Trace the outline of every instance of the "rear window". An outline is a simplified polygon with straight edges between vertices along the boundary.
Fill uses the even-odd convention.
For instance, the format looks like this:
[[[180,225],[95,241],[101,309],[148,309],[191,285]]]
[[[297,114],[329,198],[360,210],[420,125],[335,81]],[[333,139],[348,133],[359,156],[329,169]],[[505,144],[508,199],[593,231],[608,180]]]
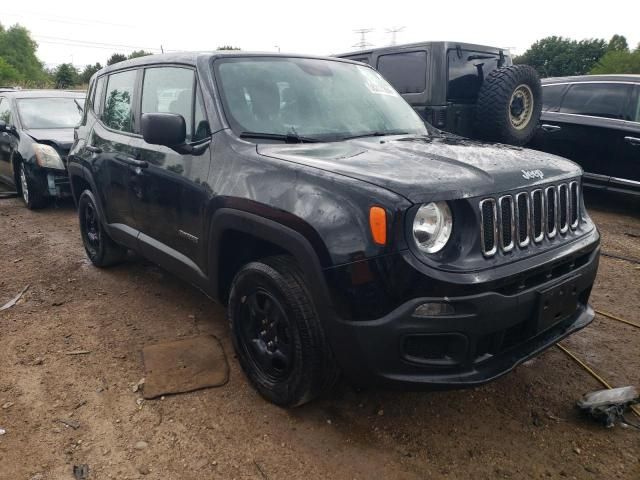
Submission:
[[[565,113],[616,119],[627,119],[628,106],[631,98],[632,85],[609,83],[582,83],[571,85],[564,97],[560,111],[561,113]]]
[[[448,66],[448,83],[447,100],[455,102],[472,103],[477,100],[478,93],[484,78],[492,71],[502,66],[506,66],[511,63],[508,56],[504,56],[504,64],[500,66],[500,55],[494,53],[490,53],[460,49],[450,49],[447,54]]]
[[[394,88],[401,94],[412,93],[422,93],[426,87],[426,76],[427,54],[425,51],[398,53],[383,55],[378,58],[377,69]]]
[[[566,85],[549,85],[547,86],[543,86],[542,90],[543,96],[543,111],[557,111],[560,105],[562,98],[563,93],[566,89]]]
[[[23,128],[28,129],[44,129],[71,128],[76,126],[80,121],[84,104],[84,98],[80,97],[76,98],[66,97],[68,98],[30,98],[18,99],[17,104],[18,112]]]

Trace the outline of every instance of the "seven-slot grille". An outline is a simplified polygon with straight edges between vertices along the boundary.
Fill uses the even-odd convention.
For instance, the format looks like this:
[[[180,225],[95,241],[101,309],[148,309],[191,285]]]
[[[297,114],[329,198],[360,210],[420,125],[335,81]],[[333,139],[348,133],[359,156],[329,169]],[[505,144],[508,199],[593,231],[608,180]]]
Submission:
[[[529,192],[525,191],[510,195],[500,196],[497,200],[493,198],[487,198],[480,201],[481,230],[480,228],[482,249],[484,256],[493,256],[499,250],[506,253],[514,249],[516,245],[521,248],[525,248],[531,243],[540,243],[546,237],[552,240],[557,234],[564,235],[570,230],[574,230],[578,227],[580,215],[579,208],[579,187],[577,181],[551,186],[542,189],[536,189]]]

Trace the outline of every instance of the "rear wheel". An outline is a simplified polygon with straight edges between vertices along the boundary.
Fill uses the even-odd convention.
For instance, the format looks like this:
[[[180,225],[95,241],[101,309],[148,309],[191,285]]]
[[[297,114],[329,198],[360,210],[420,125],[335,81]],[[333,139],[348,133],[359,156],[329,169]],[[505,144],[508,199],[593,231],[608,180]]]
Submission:
[[[240,364],[251,382],[261,395],[277,405],[291,407],[309,402],[332,387],[338,375],[338,369],[332,352],[327,342],[323,327],[313,304],[301,272],[292,258],[287,256],[277,256],[248,264],[241,269],[233,280],[228,309],[228,316],[231,324],[233,340]]]
[[[113,265],[122,261],[126,255],[126,249],[115,243],[104,229],[102,220],[99,213],[94,196],[90,190],[85,190],[81,195],[78,204],[78,210],[81,234],[84,247],[87,254],[92,263],[98,267],[105,267]]]
[[[40,182],[39,182],[30,175],[26,168],[24,163],[20,161],[18,164],[18,172],[19,188],[21,196],[28,209],[40,209],[45,207],[48,203],[49,199],[43,191],[43,187]]]
[[[514,145],[525,145],[533,136],[539,121],[542,105],[542,94],[540,80],[536,70],[526,65],[515,65],[494,70],[484,80],[479,93],[476,114],[476,129],[482,138]]]

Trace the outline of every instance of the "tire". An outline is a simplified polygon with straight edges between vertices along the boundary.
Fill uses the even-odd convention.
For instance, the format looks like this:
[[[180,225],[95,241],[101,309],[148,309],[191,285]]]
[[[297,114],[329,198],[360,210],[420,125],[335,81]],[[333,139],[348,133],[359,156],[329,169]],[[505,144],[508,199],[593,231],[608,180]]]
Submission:
[[[495,141],[520,146],[525,144],[534,136],[539,120],[542,107],[542,91],[539,76],[534,68],[526,65],[515,65],[494,70],[484,80],[479,92],[476,113],[476,130],[480,137],[486,140]]]
[[[95,198],[90,190],[85,190],[81,195],[78,204],[78,209],[80,228],[83,244],[88,257],[95,266],[102,268],[117,264],[124,260],[127,250],[114,242],[104,229],[103,221],[97,208]]]
[[[28,209],[33,210],[41,209],[47,206],[50,200],[45,191],[46,187],[43,182],[29,174],[23,162],[18,160],[17,165],[17,188],[23,201]]]
[[[227,313],[231,326],[233,342],[241,366],[251,383],[264,398],[277,405],[284,407],[295,407],[311,401],[330,389],[338,379],[339,371],[302,274],[293,259],[288,256],[275,256],[245,265],[237,274],[232,283]]]

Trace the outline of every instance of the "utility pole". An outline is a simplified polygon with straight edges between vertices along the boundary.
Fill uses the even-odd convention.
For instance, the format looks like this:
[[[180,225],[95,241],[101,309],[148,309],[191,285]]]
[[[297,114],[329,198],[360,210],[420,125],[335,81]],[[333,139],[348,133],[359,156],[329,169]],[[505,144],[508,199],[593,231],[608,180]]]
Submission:
[[[360,35],[360,41],[354,45],[352,46],[360,49],[364,49],[367,47],[372,46],[372,44],[366,41],[366,34],[371,32],[375,29],[358,29],[353,32]]]
[[[397,33],[402,31],[406,28],[403,26],[401,27],[395,27],[387,29],[386,30],[387,33],[391,34],[391,41],[390,45],[396,45],[397,35]]]

